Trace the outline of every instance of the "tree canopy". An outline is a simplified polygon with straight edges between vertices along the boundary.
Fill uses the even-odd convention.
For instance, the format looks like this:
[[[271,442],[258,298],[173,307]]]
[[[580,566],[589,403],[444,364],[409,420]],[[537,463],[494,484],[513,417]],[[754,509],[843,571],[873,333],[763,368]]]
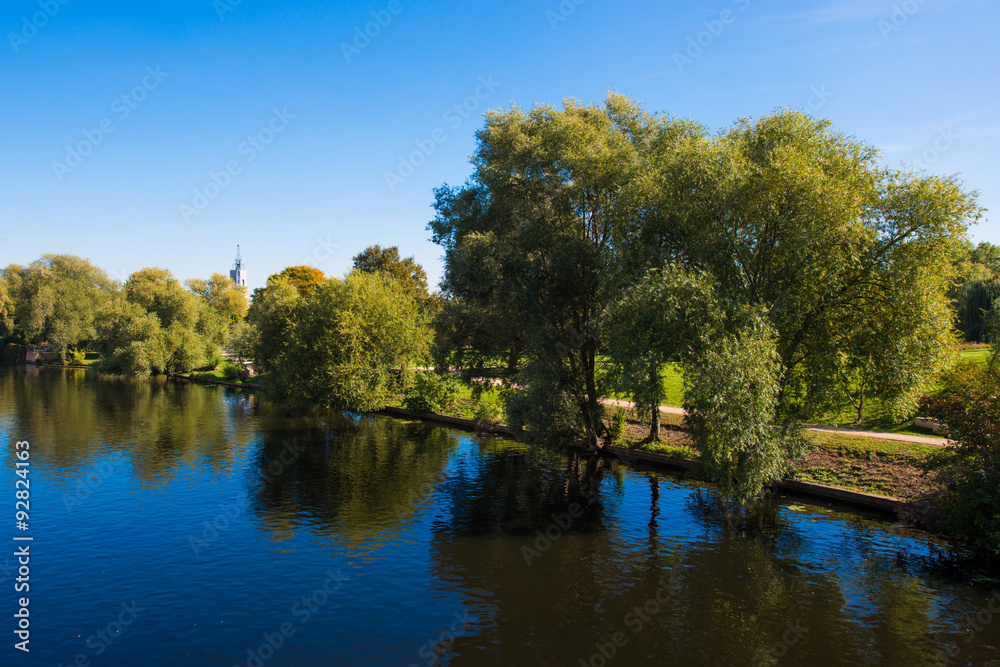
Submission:
[[[98,310],[115,292],[116,286],[103,270],[93,265],[89,261],[73,255],[48,254],[24,267],[13,265],[6,267],[4,274],[6,297],[6,327],[9,338],[32,344],[47,343],[64,358],[70,349],[82,348],[92,343],[96,335],[95,320]]]
[[[383,248],[379,245],[372,245],[353,257],[353,266],[355,270],[371,274],[383,274],[396,280],[405,287],[417,301],[425,304],[431,299],[428,291],[427,276],[422,266],[415,261],[413,256],[401,259],[398,247],[394,246]]]
[[[975,192],[964,192],[958,179],[905,172],[880,166],[877,149],[801,112],[780,111],[757,120],[742,119],[715,137],[697,123],[649,113],[624,96],[610,95],[602,108],[567,101],[561,110],[546,106],[490,112],[477,136],[473,175],[464,187],[437,189],[432,237],[445,251],[444,306],[437,318],[438,359],[479,367],[506,359],[505,379],[520,390],[508,405],[510,422],[531,438],[574,437],[596,449],[604,428],[595,377],[598,352],[610,352],[614,377],[647,409],[657,400],[656,368],[669,360],[679,360],[692,377],[686,405],[703,434],[710,460],[756,462],[724,471],[736,481],[725,486],[740,495],[783,468],[795,452],[794,423],[848,397],[860,406],[874,394],[894,411],[904,412],[947,361],[951,337],[947,295],[954,254],[981,213]],[[719,394],[765,411],[753,418],[709,400],[713,382]],[[738,362],[760,377],[753,385],[748,375],[724,367]]]
[[[271,285],[278,280],[282,278],[287,279],[300,293],[304,295],[326,280],[324,273],[317,268],[306,265],[288,266],[277,274],[270,275],[267,280],[267,286]]]
[[[108,372],[137,376],[153,373],[177,373],[208,365],[214,361],[237,319],[246,308],[244,292],[223,275],[215,274],[210,280],[189,280],[192,290],[185,289],[167,269],[145,268],[132,274],[126,281],[121,291],[103,307],[97,319],[99,334],[96,346],[102,356],[101,367]]]
[[[327,280],[305,295],[298,294],[288,281],[279,280],[261,301],[251,307],[253,319],[258,324],[258,355],[254,360],[270,377],[270,386],[279,401],[298,406],[316,406],[367,411],[380,409],[389,403],[407,382],[410,364],[426,352],[430,333],[416,301],[404,286],[388,276],[354,271],[343,280]]]

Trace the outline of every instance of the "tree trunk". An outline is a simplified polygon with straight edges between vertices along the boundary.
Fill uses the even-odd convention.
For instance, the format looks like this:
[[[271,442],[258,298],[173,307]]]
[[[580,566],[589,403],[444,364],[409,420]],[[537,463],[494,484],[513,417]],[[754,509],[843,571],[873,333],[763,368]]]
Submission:
[[[595,370],[595,354],[592,341],[581,348],[581,369],[583,373],[586,390],[586,401],[584,413],[584,420],[586,431],[586,441],[588,449],[592,451],[597,451],[603,447],[599,439],[604,431],[604,426],[599,417],[600,411],[600,405],[596,387]]]
[[[648,439],[651,443],[660,441],[660,427],[661,423],[660,416],[659,399],[660,395],[659,386],[659,376],[656,363],[650,363],[650,377],[651,387],[655,388],[652,394],[654,398],[651,412],[650,431]]]

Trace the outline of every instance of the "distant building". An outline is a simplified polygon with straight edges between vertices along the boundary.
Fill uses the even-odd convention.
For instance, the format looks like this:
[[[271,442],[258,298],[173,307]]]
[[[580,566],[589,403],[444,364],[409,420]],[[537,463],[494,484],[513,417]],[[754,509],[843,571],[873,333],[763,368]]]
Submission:
[[[246,287],[246,281],[247,273],[243,266],[239,245],[237,245],[237,252],[233,270],[231,270],[229,274],[235,285],[239,286]]]

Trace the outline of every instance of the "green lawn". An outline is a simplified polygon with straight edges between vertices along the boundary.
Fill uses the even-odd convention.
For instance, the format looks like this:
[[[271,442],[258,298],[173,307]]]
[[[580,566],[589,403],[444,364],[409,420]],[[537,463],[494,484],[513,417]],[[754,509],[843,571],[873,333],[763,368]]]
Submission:
[[[961,361],[976,361],[983,365],[987,365],[992,354],[992,348],[988,344],[960,350],[959,355]]]
[[[951,454],[941,447],[820,432],[806,432],[804,437],[816,446],[817,457],[809,454],[793,473],[793,479],[899,498],[922,497],[940,486],[933,476],[926,475],[940,468]]]
[[[938,446],[889,440],[883,440],[843,434],[818,431],[807,431],[803,434],[810,443],[841,455],[856,458],[866,458],[870,459],[874,457],[904,460],[914,463],[922,463],[931,456],[942,453],[942,448]]]
[[[675,364],[666,364],[661,371],[661,385],[664,393],[661,405],[680,407],[683,403],[683,379],[679,367]],[[609,361],[605,356],[597,356],[597,379],[600,387],[603,382]],[[603,393],[606,397],[624,400],[632,400],[630,395],[607,388]]]

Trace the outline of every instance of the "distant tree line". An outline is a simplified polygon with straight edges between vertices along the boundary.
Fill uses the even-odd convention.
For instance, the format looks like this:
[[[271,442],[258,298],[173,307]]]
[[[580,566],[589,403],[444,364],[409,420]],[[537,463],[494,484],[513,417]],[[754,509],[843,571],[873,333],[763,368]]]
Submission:
[[[1000,303],[1000,246],[983,241],[974,247],[966,241],[955,264],[957,274],[955,283],[950,293],[955,304],[957,317],[957,328],[963,333],[965,341],[982,343],[991,342],[988,324],[988,314],[996,303]]]
[[[63,361],[79,361],[87,349],[101,354],[100,367],[104,372],[134,376],[187,371],[216,363],[220,350],[228,341],[234,325],[245,316],[247,305],[245,288],[236,287],[226,275],[214,274],[208,279],[188,280],[186,288],[166,269],[146,268],[134,273],[121,285],[111,280],[103,270],[76,256],[48,254],[26,266],[9,265],[0,279],[0,338],[4,342],[50,346]]]

